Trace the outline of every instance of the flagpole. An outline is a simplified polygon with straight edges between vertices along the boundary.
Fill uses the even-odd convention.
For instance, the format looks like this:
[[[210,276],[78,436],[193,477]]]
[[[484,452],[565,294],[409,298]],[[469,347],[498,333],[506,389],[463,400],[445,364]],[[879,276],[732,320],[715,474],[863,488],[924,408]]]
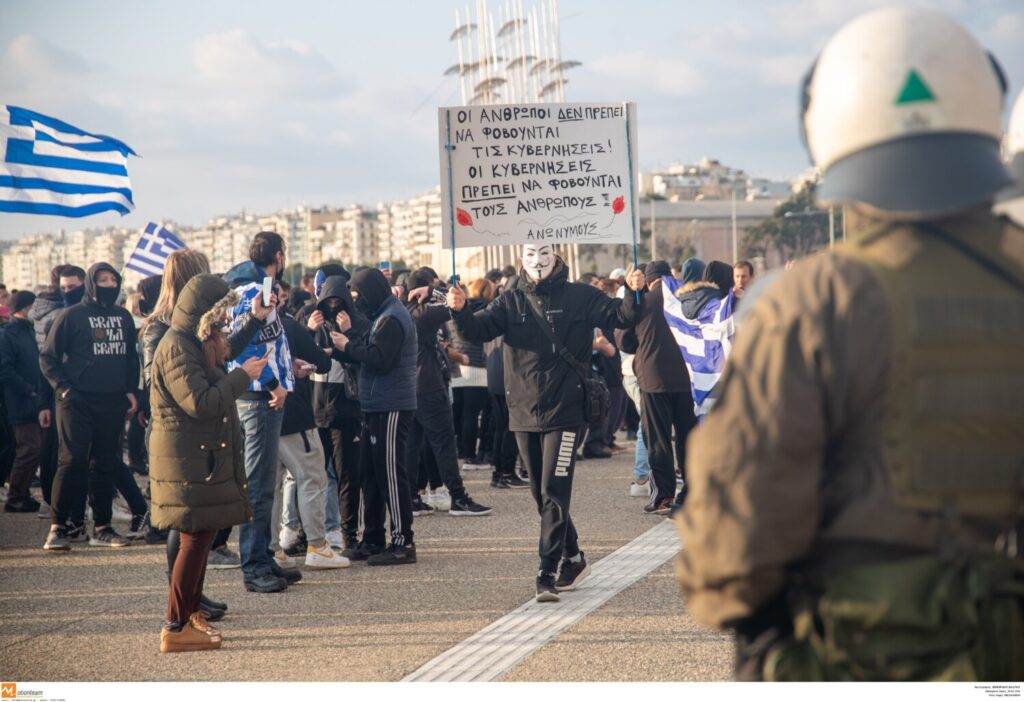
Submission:
[[[634,170],[632,152],[630,115],[629,103],[624,103],[626,118],[625,120],[626,132],[627,159],[629,172],[630,200],[630,207],[632,231],[633,257],[633,265],[634,271],[638,269],[637,217],[635,193]],[[635,290],[636,302],[640,303],[640,292]]]
[[[446,123],[446,140],[445,149],[447,154],[448,176],[448,190],[449,218],[451,253],[451,267],[452,273],[451,282],[453,287],[458,284],[458,277],[456,271],[456,260],[455,215],[453,192],[452,153],[455,147],[451,144],[451,132],[450,109],[445,109]]]

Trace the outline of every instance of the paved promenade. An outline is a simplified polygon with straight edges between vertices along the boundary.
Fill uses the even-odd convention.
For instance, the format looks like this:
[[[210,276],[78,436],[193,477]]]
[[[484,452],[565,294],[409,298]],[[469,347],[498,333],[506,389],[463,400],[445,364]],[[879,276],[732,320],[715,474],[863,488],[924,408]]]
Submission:
[[[80,545],[68,554],[42,552],[47,523],[32,515],[0,514],[0,678],[30,681],[202,680],[377,681],[465,679],[516,681],[713,681],[729,679],[733,647],[730,638],[698,627],[686,613],[674,579],[672,557],[678,546],[674,529],[664,518],[642,514],[643,500],[627,496],[633,454],[629,450],[611,459],[583,461],[577,468],[572,513],[594,573],[577,592],[565,594],[559,604],[531,604],[536,570],[537,516],[528,490],[492,490],[487,472],[466,472],[467,487],[475,498],[496,508],[489,518],[453,518],[440,513],[416,520],[417,565],[378,569],[359,564],[340,571],[304,571],[304,581],[279,594],[260,595],[244,592],[240,570],[209,571],[207,593],[229,604],[222,649],[211,653],[163,655],[158,652],[159,632],[166,603],[164,546],[137,545],[117,550]]]

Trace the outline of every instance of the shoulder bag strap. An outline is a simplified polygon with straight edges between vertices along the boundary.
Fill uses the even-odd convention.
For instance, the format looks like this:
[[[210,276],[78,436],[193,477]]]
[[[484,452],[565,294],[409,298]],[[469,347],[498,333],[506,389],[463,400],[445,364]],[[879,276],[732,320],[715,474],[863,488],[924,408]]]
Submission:
[[[578,373],[585,382],[589,374],[584,366],[573,357],[555,333],[550,323],[540,308],[539,300],[535,296],[528,293],[523,294],[541,330],[553,346],[563,360]]]

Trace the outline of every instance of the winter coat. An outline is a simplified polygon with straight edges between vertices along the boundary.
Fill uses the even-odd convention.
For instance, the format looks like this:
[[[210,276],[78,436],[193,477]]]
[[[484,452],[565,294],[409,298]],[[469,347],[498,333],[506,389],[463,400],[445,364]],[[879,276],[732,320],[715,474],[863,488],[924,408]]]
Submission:
[[[451,311],[443,304],[435,301],[427,305],[408,301],[405,305],[416,327],[417,349],[416,388],[418,397],[438,391],[447,391],[446,366],[444,355],[439,343],[438,335],[444,325],[451,320]]]
[[[316,425],[312,404],[312,382],[307,378],[296,378],[295,390],[287,395],[285,404],[281,435],[286,436],[303,431],[315,429]],[[296,360],[300,359],[314,365],[316,373],[327,373],[333,361],[321,348],[317,346],[309,329],[299,323],[288,314],[284,314],[281,318],[288,340],[289,346]]]
[[[32,308],[29,312],[28,317],[34,324],[34,330],[38,349],[42,348],[53,321],[64,307],[63,301],[59,292],[44,292],[37,296]]]
[[[150,385],[151,367],[160,341],[171,326],[161,320],[153,318],[147,321],[142,334],[143,356],[143,372],[146,388]],[[242,353],[258,332],[264,328],[264,322],[249,314],[247,318],[237,332],[230,333],[228,337],[229,348],[228,359],[233,359]]]
[[[40,352],[40,364],[43,372],[52,387],[62,396],[69,391],[103,395],[137,393],[140,370],[134,319],[126,309],[117,305],[105,306],[98,301],[96,278],[102,272],[113,273],[120,289],[121,276],[107,263],[98,263],[90,267],[84,284],[85,292],[81,302],[65,309],[57,316]]]
[[[313,374],[313,408],[317,426],[321,428],[342,428],[344,423],[361,417],[356,379],[358,375],[358,366],[332,357],[330,369],[325,373]],[[305,327],[312,313],[319,309],[324,318],[324,323],[314,334],[316,345],[321,348],[331,348],[333,344],[330,335],[331,331],[340,332],[335,320],[338,311],[344,310],[349,314],[353,327],[347,335],[357,337],[368,328],[368,320],[356,312],[348,287],[348,278],[344,276],[328,276],[322,284],[319,297],[315,302],[304,307],[295,319]],[[327,304],[328,298],[338,298],[342,305],[332,313]]]
[[[682,355],[664,314],[663,284],[658,284],[647,294],[643,308],[637,318],[635,328],[622,333],[616,333],[617,346],[628,353],[635,354],[634,371],[641,391],[649,393],[690,393],[690,380]],[[631,297],[627,292],[625,299]]]
[[[252,515],[248,499],[242,447],[243,440],[235,403],[249,386],[249,377],[241,367],[226,373],[222,367],[211,373],[206,372],[201,337],[237,300],[237,296],[221,278],[205,274],[192,278],[183,290],[174,309],[171,325],[158,347],[152,364],[150,397],[152,430],[149,447],[153,527],[173,528],[188,532],[217,530],[248,521]]]
[[[451,339],[451,346],[454,350],[466,355],[469,359],[469,366],[482,368],[486,367],[486,357],[482,343],[470,341],[459,334],[455,324],[448,324],[452,332]],[[482,298],[470,298],[465,302],[473,313],[487,308],[487,301]]]
[[[542,310],[552,321],[557,336],[577,362],[590,367],[594,328],[626,328],[632,324],[638,308],[635,295],[627,295],[624,300],[610,298],[591,285],[568,282],[568,267],[559,259],[551,276],[536,283],[522,270],[517,288],[504,292],[481,311],[474,313],[466,306],[454,316],[460,334],[469,341],[484,342],[504,334],[505,384],[510,416],[510,431],[537,432],[579,429],[585,425],[583,385],[579,374],[560,357],[539,326],[525,295],[534,293],[540,300]]]
[[[378,269],[364,269],[353,273],[352,286],[360,295],[359,302],[372,324],[367,334],[351,337],[345,351],[337,353],[341,358],[359,364],[359,383],[360,403],[363,413],[417,410],[416,379],[417,355],[417,336],[415,327],[408,311],[392,293],[387,281]]]
[[[0,384],[9,422],[13,425],[38,422],[38,412],[46,407],[41,387],[45,384],[39,368],[39,354],[31,321],[14,318],[0,329]]]

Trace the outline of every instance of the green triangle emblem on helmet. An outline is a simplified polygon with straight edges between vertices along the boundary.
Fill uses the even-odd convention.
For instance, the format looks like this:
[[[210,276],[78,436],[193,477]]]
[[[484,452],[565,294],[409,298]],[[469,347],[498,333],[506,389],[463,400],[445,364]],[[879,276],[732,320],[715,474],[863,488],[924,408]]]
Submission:
[[[911,69],[908,74],[905,82],[895,103],[897,105],[905,104],[914,102],[935,101],[935,97],[927,85],[915,70]]]

